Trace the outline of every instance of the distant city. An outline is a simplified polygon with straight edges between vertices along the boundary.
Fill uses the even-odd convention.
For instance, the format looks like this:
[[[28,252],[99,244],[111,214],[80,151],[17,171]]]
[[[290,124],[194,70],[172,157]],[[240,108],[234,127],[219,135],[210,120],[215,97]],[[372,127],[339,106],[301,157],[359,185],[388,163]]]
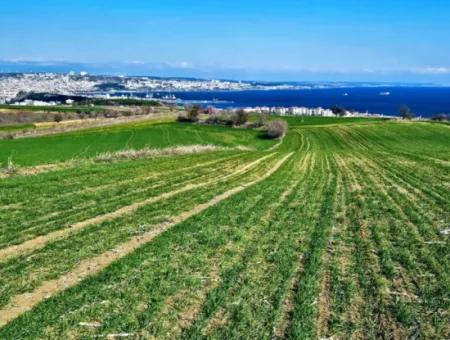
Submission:
[[[91,75],[86,72],[68,73],[0,73],[0,104],[5,104],[12,100],[20,93],[26,92],[49,93],[68,95],[99,96],[115,96],[118,92],[122,96],[131,96],[136,92],[148,92],[151,98],[155,92],[205,91],[232,91],[255,90],[287,90],[321,88],[394,86],[401,86],[393,83],[360,83],[338,82],[316,82],[312,83],[306,82],[272,82],[240,81],[213,79],[176,78],[162,78],[146,76],[139,77]]]
[[[278,115],[333,116],[332,106],[344,107],[346,116],[396,116],[400,107],[404,105],[411,106],[417,116],[431,117],[437,114],[447,113],[449,109],[448,98],[449,88],[432,84],[409,84],[364,82],[283,82],[241,81],[221,79],[175,78],[167,78],[148,76],[116,76],[91,74],[84,72],[57,73],[53,72],[34,73],[0,73],[0,104],[42,106],[73,105],[87,98],[153,100],[172,106],[200,105],[204,107],[212,107],[219,110],[233,110],[242,108],[251,111],[263,111]]]
[[[15,98],[20,92],[30,92],[53,93],[68,95],[79,95],[100,96],[114,93],[119,91],[124,92],[148,91],[150,93],[157,91],[194,91],[198,90],[207,91],[224,91],[253,90],[296,89],[301,88],[302,86],[290,84],[266,84],[251,82],[245,82],[222,80],[213,80],[173,78],[133,77],[105,76],[91,75],[85,72],[76,73],[72,72],[67,74],[53,73],[29,73],[7,74],[0,75],[0,103],[6,103]]]

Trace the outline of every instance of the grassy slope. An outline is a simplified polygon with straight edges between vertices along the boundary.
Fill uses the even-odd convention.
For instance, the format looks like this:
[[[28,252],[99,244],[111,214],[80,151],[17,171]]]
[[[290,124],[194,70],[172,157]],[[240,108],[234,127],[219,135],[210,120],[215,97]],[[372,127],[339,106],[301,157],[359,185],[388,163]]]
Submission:
[[[14,124],[10,125],[0,126],[0,132],[14,132],[14,131],[30,129],[36,127],[32,124]]]
[[[194,126],[189,124],[171,123],[157,123],[151,122],[127,124],[116,126],[90,129],[49,136],[11,140],[0,140],[0,162],[5,163],[10,156],[19,166],[24,166],[63,161],[75,158],[82,158],[91,157],[103,152],[127,149],[139,149],[145,147],[152,147],[159,148],[177,145],[212,144],[227,146],[245,145],[260,149],[269,147],[273,142],[259,137],[260,133],[255,131],[247,130],[230,129],[222,127],[206,126]]]
[[[441,124],[356,121],[338,125],[336,121],[315,119],[296,122],[276,155],[240,176],[142,207],[133,214],[91,226],[32,252],[15,257],[2,264],[0,309],[16,294],[30,291],[44,282],[70,271],[78,261],[97,255],[222,192],[266,171],[273,161],[294,150],[294,156],[272,177],[182,223],[100,273],[59,295],[46,301],[0,330],[0,338],[85,337],[124,332],[143,337],[156,337],[268,338],[289,336],[300,339],[322,337],[404,337],[413,336],[445,338],[449,336],[449,240],[440,232],[449,225],[449,127]],[[186,182],[202,183],[228,173],[268,153],[259,151],[248,153],[226,152],[178,157],[168,160],[155,160],[91,166],[28,177],[11,178],[3,182],[2,204],[4,213],[0,249],[139,200],[184,186]],[[99,322],[101,327],[85,327],[82,322]],[[34,207],[21,204],[30,200],[36,203]],[[195,127],[200,134],[204,127]]]
[[[89,112],[94,112],[98,111],[99,112],[104,111],[104,108],[100,107],[82,106],[74,106],[76,107],[68,106],[26,106],[10,105],[2,104],[0,106],[0,110],[19,112],[21,111],[40,112],[76,112],[80,111]]]

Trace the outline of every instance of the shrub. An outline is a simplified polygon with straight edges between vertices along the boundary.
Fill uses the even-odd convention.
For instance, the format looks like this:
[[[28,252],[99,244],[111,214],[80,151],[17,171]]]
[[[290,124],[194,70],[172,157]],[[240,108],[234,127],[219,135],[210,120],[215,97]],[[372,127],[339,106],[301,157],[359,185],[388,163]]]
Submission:
[[[177,121],[182,122],[197,122],[199,119],[199,115],[201,114],[202,110],[201,106],[197,105],[193,105],[189,106],[185,106],[185,113],[178,116]]]
[[[63,119],[63,118],[62,114],[58,113],[54,115],[53,120],[57,123],[61,122]]]
[[[214,125],[218,125],[222,123],[221,116],[217,114],[210,114],[204,123]]]
[[[201,115],[202,110],[201,106],[197,105],[193,105],[187,108],[187,118],[191,120],[192,121],[198,121],[199,117],[200,113]]]
[[[274,120],[270,122],[269,122],[267,126],[267,136],[270,138],[279,138],[285,135],[287,131],[288,127],[288,125],[286,121],[282,120]]]
[[[235,119],[234,115],[228,112],[224,112],[220,114],[212,114],[207,118],[205,122],[208,124],[215,125],[219,125],[230,126],[234,125],[235,121]]]
[[[347,112],[347,110],[345,108],[335,105],[331,107],[331,111],[332,111],[334,115],[341,117],[345,116]]]
[[[258,113],[257,117],[256,126],[258,127],[265,126],[267,123],[269,117],[269,113],[265,111],[261,111],[263,112]]]
[[[243,109],[239,109],[235,114],[233,118],[233,124],[236,125],[243,125],[247,123],[249,119],[249,114],[245,111]]]
[[[180,113],[177,118],[177,121],[180,122],[192,122],[192,121],[186,114]]]
[[[400,107],[399,110],[400,117],[404,118],[402,119],[407,119],[409,120],[413,118],[414,116],[414,114],[408,106],[404,105]]]

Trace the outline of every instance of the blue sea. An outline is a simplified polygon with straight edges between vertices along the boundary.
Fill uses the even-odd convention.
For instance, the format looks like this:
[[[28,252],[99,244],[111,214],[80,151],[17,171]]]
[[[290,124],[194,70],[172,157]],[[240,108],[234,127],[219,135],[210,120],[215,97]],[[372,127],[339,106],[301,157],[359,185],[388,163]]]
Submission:
[[[284,107],[297,106],[329,108],[334,105],[342,106],[348,110],[391,115],[397,115],[401,106],[406,105],[418,116],[428,117],[442,113],[450,114],[450,87],[356,87],[350,88],[303,89],[297,90],[262,90],[240,91],[203,91],[181,92],[171,92],[170,95],[174,95],[182,102],[197,102],[222,108],[233,107],[280,106]],[[169,94],[166,92],[157,92],[155,96],[163,96]]]

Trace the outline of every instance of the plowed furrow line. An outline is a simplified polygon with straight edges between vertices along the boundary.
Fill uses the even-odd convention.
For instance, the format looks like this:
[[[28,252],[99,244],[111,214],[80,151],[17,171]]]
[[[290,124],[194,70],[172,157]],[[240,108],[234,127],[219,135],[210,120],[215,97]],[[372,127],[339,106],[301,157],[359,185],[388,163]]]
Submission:
[[[399,328],[390,314],[387,305],[385,290],[387,282],[383,277],[381,266],[374,240],[373,229],[377,221],[373,219],[368,203],[370,199],[367,195],[365,188],[367,179],[361,171],[354,166],[351,161],[346,163],[351,180],[354,181],[353,185],[362,188],[353,195],[349,209],[349,218],[352,222],[351,228],[353,231],[356,253],[355,270],[358,276],[359,284],[363,292],[364,303],[362,313],[362,331],[369,337],[381,337],[386,336],[395,330]]]
[[[414,221],[408,213],[409,211],[406,206],[414,203],[410,201],[406,201],[406,203],[400,201],[398,195],[391,191],[388,193],[382,183],[370,173],[367,173],[367,177],[376,188],[377,188],[378,192],[382,194],[382,198],[388,201],[393,208],[393,216],[395,221],[403,221],[407,226],[406,231],[408,236],[407,239],[413,245],[415,245],[415,249],[414,253],[421,256],[422,260],[417,258],[418,261],[425,261],[425,264],[432,270],[435,275],[437,275],[443,279],[446,278],[442,276],[446,271],[442,267],[440,262],[430,253],[430,249],[426,245],[425,241],[422,236],[416,223],[420,221]],[[363,171],[361,166],[359,171]]]
[[[28,238],[35,237],[47,233],[53,229],[58,229],[62,227],[65,227],[71,223],[71,221],[81,220],[92,215],[85,212],[86,211],[82,211],[77,214],[73,212],[69,218],[54,221],[50,221],[46,223],[38,223],[30,227],[21,229],[20,232],[22,238]],[[166,191],[167,192],[171,190],[176,191],[182,189],[187,186],[194,185],[202,180],[206,182],[212,178],[217,178],[217,175],[213,171],[210,174],[196,180],[189,180],[184,183],[177,183],[177,185],[172,186],[168,185],[166,186],[161,186],[161,190],[154,190],[148,189],[151,194],[149,199],[157,197]],[[96,211],[97,214],[103,211],[107,212],[112,209],[129,204],[131,201],[131,196],[129,200],[120,199],[113,205],[106,205],[103,201],[100,210],[97,206]],[[6,239],[18,243],[21,241],[17,234],[16,228],[9,228],[2,230],[6,233],[2,237],[4,245]],[[92,207],[96,206],[92,203]],[[140,196],[135,198],[142,198]]]
[[[209,284],[202,288],[191,291],[188,290],[183,293],[177,292],[174,298],[169,297],[169,302],[166,302],[162,310],[149,325],[149,331],[144,335],[160,337],[163,334],[170,334],[171,337],[179,337],[183,331],[193,324],[197,318],[201,315],[202,308],[206,302],[208,296],[212,290],[217,288],[222,283],[222,277],[214,269],[212,274],[208,274],[208,278],[212,276],[216,278],[214,284]],[[227,268],[231,268],[241,262],[243,254],[248,243],[253,244],[256,240],[260,241],[257,231],[261,228],[259,224],[266,224],[270,220],[270,216],[285,202],[288,197],[296,188],[298,183],[292,179],[293,175],[292,171],[285,171],[292,168],[292,164],[293,157],[286,164],[283,170],[286,174],[278,183],[280,188],[286,188],[281,194],[279,200],[271,203],[266,214],[262,218],[259,214],[260,221],[249,222],[250,229],[245,232],[245,237],[236,244],[234,240],[228,243],[224,249],[218,249],[216,264],[211,266],[213,269],[219,267],[219,263],[223,263],[223,259],[227,257],[226,253],[233,249],[233,253],[232,258],[226,261]],[[185,296],[193,296],[188,305],[170,318],[171,322],[167,322],[167,314],[174,314],[169,312],[171,301],[180,295],[180,299],[185,305],[186,301]],[[221,323],[221,319],[216,321],[213,316],[203,330],[204,334],[211,332]],[[222,272],[228,270],[222,266]]]
[[[295,232],[290,228],[298,226],[289,220],[295,218],[293,209],[288,215],[279,211],[284,206],[289,206],[291,210],[295,201],[300,200],[299,193],[303,195],[310,191],[304,190],[304,186],[309,184],[306,178],[297,183],[293,182],[280,198],[260,220],[254,222],[258,227],[250,232],[249,244],[245,248],[239,261],[224,274],[225,278],[221,285],[210,294],[199,317],[193,325],[183,333],[183,338],[213,337],[226,338],[236,336],[232,329],[241,329],[250,321],[246,319],[247,313],[241,316],[240,311],[252,309],[252,315],[267,318],[267,323],[271,318],[272,311],[268,314],[261,310],[255,310],[254,300],[260,298],[264,295],[264,301],[274,301],[274,308],[278,307],[276,301],[282,302],[281,296],[277,297],[270,295],[275,293],[271,289],[271,280],[276,280],[278,273],[277,268],[266,262],[269,255],[264,253],[272,249],[279,249],[276,253],[285,254],[286,249],[284,243],[296,242],[287,237],[284,233],[294,236]],[[249,298],[246,294],[253,288],[259,291]],[[239,301],[239,305],[234,305],[228,298]],[[262,308],[267,305],[263,304],[257,304]],[[280,283],[286,281],[282,278]]]
[[[100,223],[117,218],[126,214],[131,214],[141,207],[163,200],[167,199],[176,195],[202,187],[225,181],[231,178],[242,175],[268,158],[273,156],[272,153],[246,165],[235,172],[210,181],[194,184],[189,184],[179,189],[161,194],[161,195],[140,201],[127,206],[122,207],[116,211],[97,216],[87,220],[76,223],[67,228],[55,231],[38,237],[20,244],[6,248],[0,249],[0,261],[4,261],[8,257],[28,252],[35,249],[40,248],[49,242],[59,239],[88,226]]]
[[[374,171],[376,171],[378,175],[384,177],[382,178],[390,184],[387,185],[396,187],[398,191],[402,192],[408,195],[412,201],[416,200],[420,197],[420,201],[425,201],[431,203],[435,203],[436,201],[437,194],[428,190],[423,190],[420,185],[421,184],[417,185],[417,181],[407,176],[400,176],[400,173],[395,171],[392,166],[386,168],[382,166],[379,161],[365,159],[366,165]]]
[[[17,296],[4,308],[0,312],[0,328],[30,309],[45,299],[78,283],[89,276],[97,273],[113,262],[131,253],[138,248],[149,242],[159,235],[175,225],[180,223],[195,215],[196,215],[247,188],[260,182],[269,177],[279,169],[287,159],[291,157],[292,153],[279,160],[264,176],[260,177],[253,181],[244,183],[217,196],[208,202],[200,205],[190,211],[181,214],[173,218],[172,222],[160,227],[159,229],[153,230],[97,257],[82,262],[71,272],[55,280],[48,281],[31,293]],[[260,161],[268,156],[264,156]]]
[[[397,178],[393,179],[387,176],[384,170],[377,168],[375,164],[366,159],[363,161],[365,169],[370,169],[372,179],[376,176],[376,180],[384,187],[387,194],[389,188],[395,188],[395,191],[389,190],[391,196],[396,197],[395,201],[404,210],[410,221],[416,225],[421,236],[430,241],[442,239],[441,230],[445,228],[445,222],[448,222],[449,216],[447,209],[439,204],[435,201],[407,182],[398,180]],[[400,185],[399,182],[404,184],[405,186]],[[432,228],[429,226],[435,226]]]
[[[373,188],[373,195],[376,195],[391,208],[391,213],[385,214],[389,225],[392,226],[390,231],[386,233],[385,240],[391,240],[392,258],[396,260],[400,268],[395,269],[397,273],[402,274],[393,281],[391,295],[395,302],[391,308],[402,318],[401,315],[407,308],[410,320],[416,320],[412,328],[407,332],[411,335],[421,331],[426,327],[432,327],[430,322],[435,322],[441,318],[436,315],[433,316],[433,321],[427,320],[423,317],[429,314],[434,307],[427,307],[427,305],[435,305],[434,299],[438,296],[442,294],[437,286],[450,288],[450,284],[445,273],[446,271],[440,267],[441,263],[438,261],[436,256],[431,255],[429,247],[426,247],[421,239],[416,226],[411,222],[403,211],[401,206],[395,201],[395,193],[386,191],[376,178],[369,176],[371,180],[369,183]],[[431,272],[431,276],[427,275],[421,275],[424,271]],[[442,264],[445,268],[446,264],[445,259]],[[409,258],[405,263],[405,255]],[[401,268],[406,265],[408,270]],[[416,300],[418,295],[420,300]],[[416,303],[421,300],[422,303]],[[429,322],[430,326],[426,326]]]
[[[242,156],[244,154],[240,153],[235,155],[223,157],[219,159],[210,160],[210,155],[207,157],[198,157],[199,162],[195,166],[190,165],[186,167],[184,164],[190,164],[188,159],[181,159],[176,161],[168,160],[166,165],[165,163],[156,165],[151,162],[135,165],[134,163],[132,168],[123,164],[113,164],[106,167],[98,165],[93,177],[94,170],[90,168],[84,172],[80,171],[57,177],[57,181],[51,176],[41,180],[39,185],[33,184],[27,186],[27,195],[26,199],[33,199],[34,202],[44,202],[51,201],[57,193],[59,198],[79,194],[100,188],[117,185],[118,181],[122,183],[135,180],[134,178],[142,178],[154,176],[161,176],[179,173],[191,169],[208,166]],[[21,199],[23,191],[16,186],[7,186],[3,183],[7,189],[8,196],[10,197],[10,202],[4,202],[4,206],[17,204],[17,200]],[[79,182],[73,180],[78,177],[81,178]],[[124,181],[124,178],[130,178],[131,176],[133,179]],[[44,191],[42,186],[46,186]],[[181,168],[180,163],[184,165]],[[132,163],[128,162],[128,165]]]
[[[217,170],[225,171],[234,169],[239,163],[231,163],[221,167],[210,169],[204,169],[193,176],[190,174],[182,175],[177,178],[171,178],[170,181],[162,180],[149,186],[144,183],[140,183],[139,187],[134,188],[131,190],[120,190],[120,188],[114,189],[118,192],[102,193],[97,193],[92,197],[82,197],[82,204],[74,205],[73,201],[69,199],[65,207],[64,202],[56,201],[57,205],[54,207],[50,206],[49,209],[57,209],[59,210],[38,218],[29,218],[29,222],[25,223],[17,219],[10,222],[12,225],[3,229],[4,235],[7,235],[9,231],[13,231],[17,229],[17,224],[21,225],[20,229],[22,233],[31,231],[35,228],[44,228],[49,225],[54,224],[56,220],[59,225],[73,221],[78,217],[82,218],[92,212],[98,212],[99,208],[96,202],[98,199],[93,197],[108,197],[110,198],[101,200],[103,209],[110,209],[109,204],[113,208],[118,204],[126,199],[131,200],[134,198],[138,199],[138,195],[142,196],[147,193],[154,194],[158,193],[157,189],[163,188],[166,190],[176,189],[177,186],[181,187],[192,183],[214,177]],[[21,216],[33,216],[33,214],[28,214],[21,212]],[[35,206],[31,209],[36,209]]]
[[[291,337],[296,338],[302,338],[317,337],[317,332],[316,323],[318,310],[317,307],[318,298],[320,293],[320,282],[323,275],[323,256],[330,236],[332,220],[335,212],[336,202],[336,191],[337,179],[335,174],[336,166],[333,160],[329,160],[328,156],[324,156],[325,163],[325,167],[322,171],[327,175],[326,186],[321,202],[318,219],[312,232],[310,242],[304,261],[302,275],[298,282],[298,286],[294,293],[294,307],[290,324],[286,333]]]
[[[351,196],[353,193],[351,180],[352,176],[346,164],[345,156],[341,156],[335,155],[336,160],[342,180],[342,198],[341,210],[337,212],[336,217],[337,225],[339,232],[335,234],[336,242],[333,255],[330,263],[331,279],[330,289],[331,299],[331,314],[328,326],[328,333],[325,337],[350,338],[358,338],[362,329],[358,328],[362,319],[362,306],[363,302],[362,293],[357,280],[356,274],[353,269],[356,265],[354,257],[355,251],[348,209],[351,203]]]
[[[392,242],[392,235],[398,234],[398,231],[392,230],[389,211],[380,206],[380,202],[385,202],[385,198],[379,197],[379,192],[386,189],[382,186],[379,188],[373,180],[375,177],[373,172],[366,167],[363,169],[357,166],[365,161],[359,158],[354,162],[356,170],[360,177],[365,179],[367,185],[365,190],[367,197],[367,208],[373,220],[371,223],[371,232],[373,241],[380,264],[380,274],[383,278],[378,281],[382,283],[380,295],[383,306],[384,321],[380,324],[379,328],[398,338],[405,338],[409,332],[408,328],[403,324],[394,311],[394,307],[396,299],[395,293],[399,291],[408,291],[414,297],[414,287],[405,285],[406,281],[399,279],[399,273],[404,272],[400,263],[396,263],[394,251],[398,246]]]
[[[303,232],[301,237],[296,240],[298,249],[296,259],[292,264],[291,262],[290,275],[282,287],[282,294],[280,298],[280,305],[274,318],[273,337],[277,339],[285,338],[292,321],[295,304],[295,298],[301,276],[304,269],[304,262],[306,258],[307,249],[310,247],[312,231],[315,225],[314,221],[318,218],[321,197],[325,189],[326,184],[323,180],[323,158],[318,159],[317,154],[312,154],[311,158],[311,162],[304,180],[305,184],[302,190],[305,196],[298,201],[303,203],[304,208],[299,211],[298,216]],[[311,204],[308,210],[304,202]]]
[[[79,186],[72,187],[73,191],[66,187],[59,188],[58,191],[65,191],[62,193],[58,193],[57,198],[59,202],[65,199],[70,201],[71,198],[88,193],[94,193],[111,188],[126,187],[131,184],[142,182],[145,182],[152,179],[157,180],[157,179],[177,177],[188,171],[197,169],[205,168],[216,165],[222,164],[226,164],[235,158],[242,157],[242,153],[237,155],[228,156],[213,160],[214,161],[208,160],[188,166],[181,166],[177,165],[175,169],[152,170],[135,176],[129,173],[123,174],[118,184],[118,179],[109,177],[107,183],[101,183],[97,176],[95,182],[86,187],[80,189]],[[38,192],[35,197],[30,195],[32,193],[28,193],[27,200],[32,199],[35,205],[39,205],[44,206],[50,204],[55,200],[55,195],[53,192],[43,196]],[[108,174],[114,174],[114,170],[108,172]],[[20,210],[15,213],[22,213]],[[131,175],[132,179],[123,179],[126,178],[130,178]],[[93,176],[90,173],[88,177]],[[150,167],[150,165],[146,165],[146,167]]]
[[[92,190],[92,195],[80,195],[77,197],[69,197],[66,199],[60,199],[58,195],[53,197],[54,202],[48,202],[42,205],[39,199],[35,200],[28,196],[27,199],[31,199],[34,203],[33,207],[26,205],[24,210],[11,214],[16,214],[15,222],[20,223],[23,229],[26,227],[25,222],[32,223],[46,221],[46,213],[49,214],[56,209],[62,211],[58,214],[68,214],[72,211],[86,211],[86,208],[94,208],[89,203],[90,200],[94,200],[100,197],[111,197],[106,200],[102,200],[103,203],[116,201],[124,197],[128,197],[160,186],[166,184],[176,183],[177,181],[184,180],[191,178],[194,180],[200,176],[210,174],[213,169],[221,169],[220,163],[211,168],[206,167],[197,173],[181,173],[181,175],[172,179],[167,173],[167,177],[171,180],[161,179],[153,183],[150,178],[151,188],[144,184],[147,181],[141,181],[139,189],[131,187],[127,190],[122,181],[116,182],[112,191],[107,192]],[[37,210],[42,215],[39,219],[28,217]],[[225,169],[233,165],[237,166],[239,161],[233,162],[225,163],[226,166],[221,166]],[[58,216],[58,220],[62,219]]]
[[[408,183],[417,190],[428,196],[433,200],[441,203],[442,204],[446,204],[450,202],[448,195],[448,191],[444,190],[441,185],[437,185],[434,183],[438,183],[442,184],[444,182],[439,182],[436,177],[430,177],[426,178],[422,176],[418,176],[415,170],[407,169],[396,161],[395,166],[388,166],[385,161],[374,158],[373,157],[373,161],[376,162],[377,167],[381,168],[385,171],[389,173],[393,176],[400,181]]]
[[[86,228],[79,232],[62,239],[51,242],[41,249],[7,260],[4,264],[4,269],[0,278],[0,307],[4,306],[12,296],[31,291],[37,287],[43,282],[54,279],[75,267],[79,261],[96,256],[113,248],[117,245],[148,231],[159,225],[170,222],[171,217],[194,207],[201,202],[207,201],[227,188],[235,186],[243,181],[240,177],[227,182],[225,187],[223,183],[213,186],[199,188],[188,195],[179,195],[173,198],[143,207],[133,214]],[[267,170],[267,166],[252,169],[252,173],[261,174]],[[285,163],[287,167],[291,160]],[[285,166],[282,170],[285,174]]]
[[[343,226],[339,221],[339,217],[342,217],[344,210],[344,203],[345,199],[343,185],[343,178],[338,167],[337,180],[335,211],[336,211],[331,229],[327,247],[322,259],[324,270],[324,274],[321,280],[320,294],[318,300],[318,314],[316,324],[318,338],[327,338],[332,335],[330,332],[330,325],[332,317],[334,313],[331,293],[332,279],[332,272],[333,268],[336,264],[333,260],[336,255],[336,250],[339,239],[338,235],[342,232]]]

